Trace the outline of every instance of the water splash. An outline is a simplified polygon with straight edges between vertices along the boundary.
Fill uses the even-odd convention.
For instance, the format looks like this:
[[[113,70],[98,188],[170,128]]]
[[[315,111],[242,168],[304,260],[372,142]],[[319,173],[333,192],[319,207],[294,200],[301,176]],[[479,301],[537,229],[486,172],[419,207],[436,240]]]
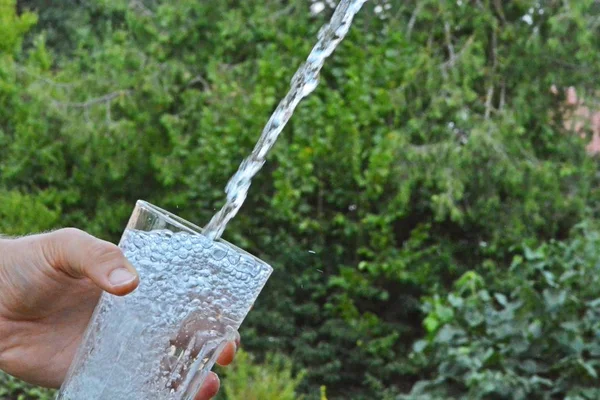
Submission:
[[[215,214],[205,228],[204,234],[213,240],[221,236],[228,223],[237,213],[246,199],[252,178],[258,173],[264,164],[268,153],[292,115],[296,107],[302,99],[314,91],[319,84],[319,73],[325,61],[333,52],[346,35],[355,16],[367,0],[341,0],[336,9],[329,23],[322,27],[318,35],[318,42],[313,48],[306,61],[293,76],[290,90],[281,101],[264,128],[256,145],[249,157],[244,160],[226,186],[226,202],[220,211]]]

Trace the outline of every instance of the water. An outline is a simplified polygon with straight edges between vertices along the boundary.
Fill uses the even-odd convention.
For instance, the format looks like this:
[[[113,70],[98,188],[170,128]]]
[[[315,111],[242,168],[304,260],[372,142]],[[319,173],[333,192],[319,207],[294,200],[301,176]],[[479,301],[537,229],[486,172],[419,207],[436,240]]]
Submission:
[[[318,85],[319,79],[319,73],[325,61],[333,52],[346,35],[356,14],[367,0],[341,0],[336,9],[329,23],[322,27],[318,35],[318,42],[313,48],[305,63],[298,70],[292,78],[290,91],[281,101],[264,128],[258,141],[250,156],[243,161],[234,175],[228,183],[225,190],[226,196],[226,202],[220,211],[216,213],[205,228],[204,233],[210,238],[215,239],[221,236],[228,223],[237,213],[245,201],[252,179],[264,165],[268,153],[292,115],[296,107],[302,99],[312,93]]]
[[[201,235],[174,233],[166,230],[147,232],[128,230],[124,233],[120,245],[126,256],[137,268],[142,278],[138,289],[126,297],[103,296],[79,352],[57,400],[130,400],[134,398],[149,400],[171,400],[190,399],[212,367],[223,345],[234,339],[236,332],[270,275],[270,267],[253,257],[229,245],[211,240]]]

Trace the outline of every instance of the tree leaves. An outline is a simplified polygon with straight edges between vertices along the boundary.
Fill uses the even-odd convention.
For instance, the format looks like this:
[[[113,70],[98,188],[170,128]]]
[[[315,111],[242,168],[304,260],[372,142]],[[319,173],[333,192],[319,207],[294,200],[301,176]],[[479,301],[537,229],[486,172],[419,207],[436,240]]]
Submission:
[[[590,335],[600,314],[594,288],[597,230],[580,226],[568,241],[572,226],[598,213],[597,162],[586,156],[582,139],[565,130],[561,120],[563,105],[549,94],[550,87],[574,85],[593,94],[600,71],[597,25],[598,9],[594,2],[453,2],[393,0],[384,19],[369,1],[356,19],[348,36],[322,70],[321,85],[298,109],[252,187],[247,202],[226,233],[227,239],[270,262],[276,270],[244,326],[244,343],[256,353],[279,351],[290,354],[296,367],[308,370],[301,389],[312,394],[325,382],[329,398],[374,399],[393,396],[423,377],[432,378],[420,398],[488,398],[493,391],[506,398],[549,393],[548,381],[566,396],[595,398],[584,387],[567,390],[577,374],[592,378],[572,355],[581,353],[586,364],[600,352]],[[24,0],[19,5],[39,12],[40,23],[32,29],[33,15],[15,12],[14,1],[0,2],[0,185],[5,232],[23,233],[73,224],[116,242],[136,199],[144,198],[202,225],[222,203],[224,185],[253,145],[293,74],[311,48],[327,13],[311,16],[307,1],[125,1],[55,2]],[[548,372],[555,367],[560,379]]]
[[[551,398],[595,390],[600,356],[597,339],[597,308],[600,295],[599,279],[596,269],[591,267],[600,255],[600,241],[592,230],[576,230],[568,242],[546,244],[536,249],[524,250],[537,256],[525,256],[517,274],[510,272],[506,277],[510,282],[511,293],[479,291],[456,291],[448,295],[445,302],[439,298],[435,301],[436,307],[428,309],[427,322],[439,314],[436,310],[449,306],[454,317],[436,325],[437,336],[416,342],[413,347],[414,358],[436,369],[434,379],[414,386],[408,399],[435,393],[460,394],[460,397],[481,398],[488,396],[507,396],[512,399],[521,398]],[[572,270],[581,274],[578,279],[563,280],[559,282],[538,279],[531,289],[530,277],[540,272],[540,261],[548,273],[560,274]],[[578,254],[580,258],[577,264],[567,262],[571,254]],[[479,317],[478,323],[473,323],[475,314]]]

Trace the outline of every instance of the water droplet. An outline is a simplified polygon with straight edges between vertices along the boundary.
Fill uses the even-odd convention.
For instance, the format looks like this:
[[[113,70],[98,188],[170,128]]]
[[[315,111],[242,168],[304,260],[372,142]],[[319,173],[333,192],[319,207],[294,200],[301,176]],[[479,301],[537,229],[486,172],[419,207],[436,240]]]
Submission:
[[[240,262],[241,256],[239,253],[234,252],[230,252],[227,258],[230,264],[234,266],[238,264]]]
[[[211,255],[215,260],[219,261],[226,257],[227,255],[227,250],[223,245],[219,243],[215,243],[212,248],[211,251]]]

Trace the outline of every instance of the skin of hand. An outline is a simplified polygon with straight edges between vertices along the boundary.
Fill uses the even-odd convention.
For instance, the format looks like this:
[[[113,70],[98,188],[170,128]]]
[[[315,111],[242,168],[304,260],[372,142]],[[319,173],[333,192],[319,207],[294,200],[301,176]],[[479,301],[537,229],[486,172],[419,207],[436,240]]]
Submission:
[[[67,228],[48,233],[12,239],[0,239],[0,369],[14,376],[34,384],[54,388],[59,387],[65,377],[95,307],[103,290],[115,295],[122,296],[132,292],[139,284],[138,274],[116,245],[96,238],[78,229]],[[211,372],[195,400],[208,400],[216,394],[219,388],[219,377]],[[235,343],[228,343],[218,359],[219,365],[227,365],[232,362],[240,337]]]

